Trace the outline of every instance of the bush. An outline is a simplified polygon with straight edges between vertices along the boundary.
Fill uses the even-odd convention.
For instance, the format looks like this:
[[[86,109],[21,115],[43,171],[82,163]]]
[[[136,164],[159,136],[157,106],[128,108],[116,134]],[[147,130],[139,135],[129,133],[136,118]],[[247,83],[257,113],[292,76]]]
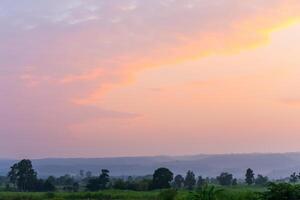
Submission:
[[[45,197],[48,199],[53,199],[55,197],[55,193],[53,192],[47,192],[46,194],[45,192]]]
[[[217,195],[223,190],[219,189],[216,189],[215,186],[204,185],[203,187],[190,194],[188,198],[190,200],[217,200]]]
[[[176,197],[178,193],[177,190],[173,189],[167,189],[169,190],[164,190],[159,193],[159,198],[157,199],[162,200],[175,200]]]
[[[262,199],[265,200],[299,200],[300,198],[300,185],[294,185],[286,183],[277,183],[279,184],[274,183],[270,183],[268,186],[268,190],[262,194]]]

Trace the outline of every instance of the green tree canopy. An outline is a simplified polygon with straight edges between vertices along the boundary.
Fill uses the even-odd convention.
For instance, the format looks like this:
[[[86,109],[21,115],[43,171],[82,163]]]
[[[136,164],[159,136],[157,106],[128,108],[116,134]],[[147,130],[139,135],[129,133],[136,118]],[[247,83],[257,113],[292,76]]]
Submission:
[[[169,169],[165,168],[159,168],[154,172],[153,177],[152,185],[153,189],[159,189],[168,188],[170,187],[170,183],[173,179],[173,174]]]
[[[8,174],[8,177],[11,183],[12,183],[16,186],[19,191],[32,191],[34,190],[37,183],[37,174],[33,168],[32,164],[30,160],[24,159],[17,163],[12,166]]]

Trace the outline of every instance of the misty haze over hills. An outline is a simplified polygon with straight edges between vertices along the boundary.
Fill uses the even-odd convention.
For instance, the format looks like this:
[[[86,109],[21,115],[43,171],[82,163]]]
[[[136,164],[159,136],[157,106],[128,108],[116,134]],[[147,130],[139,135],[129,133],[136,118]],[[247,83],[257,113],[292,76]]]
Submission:
[[[51,175],[58,176],[66,174],[75,175],[79,173],[79,170],[91,171],[94,175],[98,175],[101,169],[105,168],[110,170],[110,174],[113,176],[136,176],[152,174],[155,169],[159,167],[166,167],[172,170],[176,174],[185,174],[187,170],[193,170],[196,175],[209,176],[216,176],[223,172],[230,172],[236,177],[240,178],[244,177],[245,170],[250,167],[254,170],[256,174],[261,174],[266,175],[272,178],[281,178],[289,176],[293,171],[300,172],[300,153],[288,153],[276,154],[278,153],[266,154],[261,153],[259,154],[230,154],[208,155],[178,156],[164,156],[142,157],[125,157],[103,158],[56,158],[36,159],[32,160],[34,167],[42,178],[43,177]],[[4,175],[8,172],[9,168],[16,160],[0,159],[0,175]]]

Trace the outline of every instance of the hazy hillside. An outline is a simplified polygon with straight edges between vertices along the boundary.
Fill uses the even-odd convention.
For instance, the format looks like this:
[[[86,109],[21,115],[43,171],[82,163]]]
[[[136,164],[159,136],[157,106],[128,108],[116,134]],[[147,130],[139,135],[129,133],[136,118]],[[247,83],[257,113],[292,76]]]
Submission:
[[[142,175],[152,174],[155,169],[162,166],[170,168],[175,173],[184,174],[188,169],[193,170],[196,174],[200,174],[204,176],[215,176],[224,171],[231,172],[237,177],[244,177],[245,169],[249,167],[255,170],[256,173],[261,173],[275,178],[288,176],[292,171],[300,171],[300,153],[286,153],[284,154],[239,154],[217,155],[175,156],[138,157],[94,158],[59,158],[39,159],[33,160],[33,163],[38,172],[42,176],[54,175],[56,176],[63,175],[68,173],[73,175],[78,174],[79,170],[91,171],[96,175],[102,168],[106,168],[111,171],[111,175],[115,176]],[[2,159],[4,160],[0,160],[0,174],[6,174],[10,165],[15,161]]]

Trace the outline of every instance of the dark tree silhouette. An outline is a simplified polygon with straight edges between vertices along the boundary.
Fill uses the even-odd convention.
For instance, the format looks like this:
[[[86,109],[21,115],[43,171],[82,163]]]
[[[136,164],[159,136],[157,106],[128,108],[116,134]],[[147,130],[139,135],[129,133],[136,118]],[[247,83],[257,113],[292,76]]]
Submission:
[[[49,178],[44,182],[43,187],[42,191],[43,190],[44,191],[51,192],[56,190],[55,186],[50,177],[50,180]]]
[[[102,169],[99,178],[100,189],[106,189],[108,184],[110,180],[109,174],[109,170],[105,169]]]
[[[29,160],[24,159],[17,163],[12,166],[11,169],[8,174],[8,177],[11,183],[12,183],[16,186],[19,191],[31,191],[35,190],[35,187],[37,183],[37,174],[33,169],[31,161]]]
[[[234,186],[238,185],[238,182],[236,178],[235,177],[232,181],[232,185]]]
[[[232,184],[233,176],[233,175],[226,172],[221,173],[217,178],[217,182],[218,181],[220,185],[224,185],[225,186],[230,185]]]
[[[175,176],[174,180],[174,184],[177,189],[178,187],[178,189],[182,187],[184,182],[184,179],[182,175],[178,175],[176,176]]]
[[[100,178],[90,178],[86,186],[87,190],[92,191],[96,191],[100,190],[99,179]]]
[[[291,183],[296,183],[298,181],[298,177],[295,172],[292,174],[291,174],[289,179]]]
[[[205,179],[203,178],[201,177],[203,176],[198,176],[197,185],[197,187],[201,188],[205,183]]]
[[[246,177],[245,180],[248,185],[252,185],[254,183],[255,179],[254,177],[254,173],[252,169],[248,168],[246,172],[245,177]]]
[[[170,183],[173,179],[173,174],[169,169],[165,168],[160,168],[156,170],[155,171],[153,175],[153,179],[152,184],[153,189],[157,189],[170,188]]]
[[[262,186],[267,184],[268,182],[269,181],[267,176],[265,176],[258,174],[256,179],[255,180],[255,185],[259,185]]]
[[[196,183],[195,175],[194,172],[189,170],[186,175],[185,179],[184,184],[185,187],[190,190],[193,189]]]
[[[101,189],[106,189],[108,184],[110,180],[109,175],[109,170],[105,169],[102,169],[101,172],[100,176],[96,178],[93,178],[89,179],[88,183],[86,187],[89,191],[97,191]]]

